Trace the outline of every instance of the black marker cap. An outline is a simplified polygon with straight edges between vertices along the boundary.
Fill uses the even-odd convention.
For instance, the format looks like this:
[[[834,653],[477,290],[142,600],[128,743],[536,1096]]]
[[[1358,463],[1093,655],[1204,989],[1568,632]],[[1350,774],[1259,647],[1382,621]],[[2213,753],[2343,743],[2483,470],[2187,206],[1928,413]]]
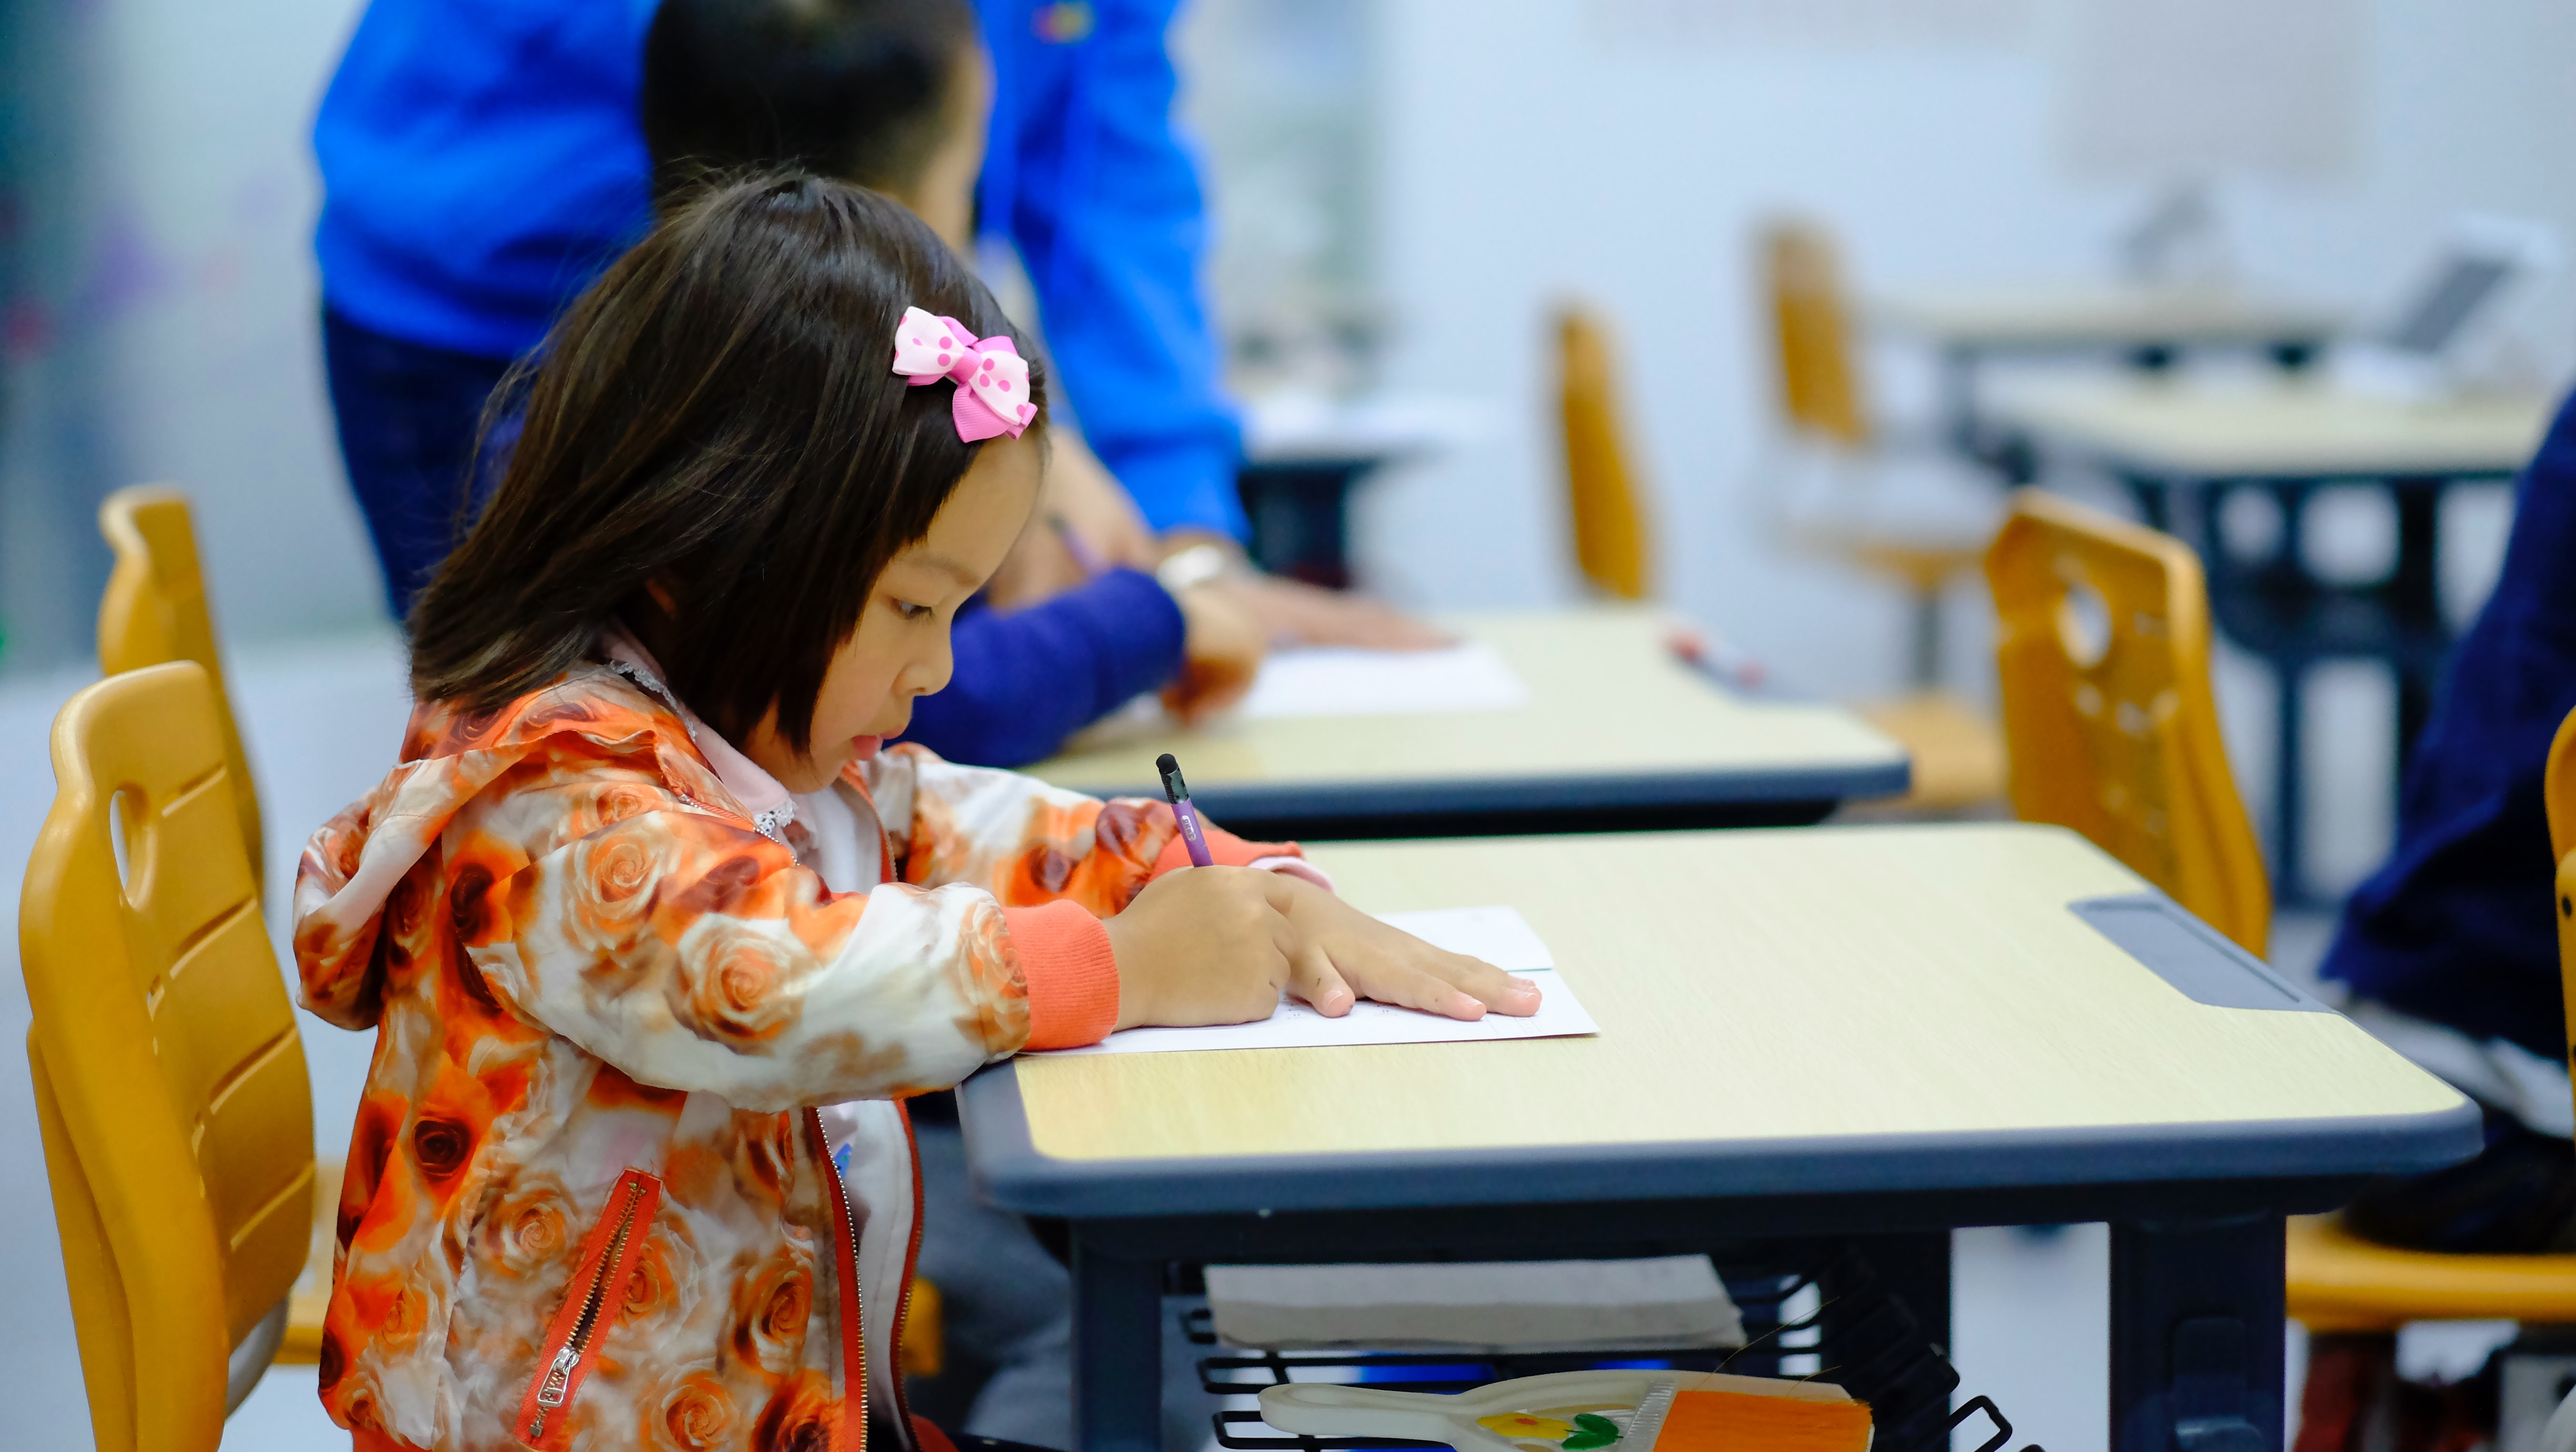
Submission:
[[[1176,758],[1170,752],[1157,756],[1156,763],[1163,787],[1168,797],[1177,800],[1189,795]]]

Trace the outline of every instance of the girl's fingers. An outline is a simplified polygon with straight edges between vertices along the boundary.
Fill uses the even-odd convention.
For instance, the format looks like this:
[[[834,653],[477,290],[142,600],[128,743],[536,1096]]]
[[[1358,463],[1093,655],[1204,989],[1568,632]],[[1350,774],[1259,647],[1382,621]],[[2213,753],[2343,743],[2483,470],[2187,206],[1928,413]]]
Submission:
[[[1326,1017],[1341,1017],[1349,1013],[1357,997],[1321,945],[1309,939],[1291,957],[1290,991]]]
[[[1465,995],[1473,997],[1491,1010],[1511,1016],[1527,1017],[1536,1013],[1541,1000],[1541,990],[1527,979],[1514,976],[1480,960],[1460,955],[1446,955],[1457,971],[1443,975]]]

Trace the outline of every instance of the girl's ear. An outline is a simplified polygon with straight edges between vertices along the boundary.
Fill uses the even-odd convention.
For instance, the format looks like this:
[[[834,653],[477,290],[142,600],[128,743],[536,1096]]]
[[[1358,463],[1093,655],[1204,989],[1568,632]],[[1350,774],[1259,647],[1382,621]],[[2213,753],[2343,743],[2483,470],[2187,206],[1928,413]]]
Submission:
[[[654,604],[666,618],[676,616],[676,597],[666,580],[657,577],[648,581],[645,588],[647,594]]]

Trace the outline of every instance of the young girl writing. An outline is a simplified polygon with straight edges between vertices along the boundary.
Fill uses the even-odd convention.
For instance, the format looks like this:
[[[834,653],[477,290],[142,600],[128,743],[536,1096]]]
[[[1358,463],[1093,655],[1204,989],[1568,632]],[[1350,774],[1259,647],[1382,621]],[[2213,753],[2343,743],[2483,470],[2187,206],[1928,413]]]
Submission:
[[[1334,1014],[1362,995],[1463,1017],[1535,1010],[1536,991],[1480,962],[1435,950],[1340,903],[1289,848],[1215,837],[1219,868],[1188,870],[1166,806],[1093,800],[882,743],[948,675],[947,624],[1021,531],[1043,472],[1044,381],[984,292],[924,226],[887,199],[836,183],[786,176],[726,184],[675,212],[576,303],[544,349],[521,441],[491,505],[412,616],[416,712],[395,772],[313,838],[298,878],[296,948],[308,1008],[378,1038],[338,1210],[339,1257],[321,1356],[321,1397],[362,1448],[862,1448],[869,1433],[915,1445],[892,1369],[915,1234],[911,1163],[899,1101],[1023,1048],[1079,1044],[1125,1024],[1234,1022],[1267,1015],[1283,988]]]

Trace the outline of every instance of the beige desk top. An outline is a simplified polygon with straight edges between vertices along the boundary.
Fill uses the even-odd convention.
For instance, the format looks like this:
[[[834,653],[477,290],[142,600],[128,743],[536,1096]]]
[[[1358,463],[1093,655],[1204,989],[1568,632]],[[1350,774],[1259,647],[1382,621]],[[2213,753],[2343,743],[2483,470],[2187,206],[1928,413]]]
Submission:
[[[2507,473],[2520,467],[2533,454],[2551,418],[2551,402],[2542,398],[2469,398],[2414,402],[2359,394],[2318,382],[2245,389],[2153,383],[2039,391],[1995,400],[1986,410],[1991,421],[2066,446],[2162,473],[2200,477],[2273,478],[2389,477]]]
[[[2226,343],[2256,344],[2318,342],[2341,329],[2340,312],[2303,300],[2224,289],[2097,284],[1911,287],[1872,298],[1865,313],[1878,326],[1956,346],[2030,349]]]
[[[2079,838],[2054,828],[2000,824],[1480,839],[1328,846],[1317,853],[1349,899],[1375,912],[1509,902],[1528,918],[1602,1030],[1596,1037],[1512,1042],[1027,1059],[967,1086],[979,1180],[1021,1194],[1055,1181],[1229,1164],[1257,1175],[1325,1161],[1355,1186],[1354,1170],[1465,1151],[1486,1176],[1526,1161],[1535,1187],[1545,1165],[1621,1153],[1718,1176],[1770,1154],[1842,1155],[1841,1173],[1915,1178],[1998,1173],[2015,1185],[2139,1162],[2223,1157],[2221,1140],[2282,1176],[2415,1140],[2417,1159],[2437,1165],[2475,1145],[2467,1102],[2333,1013],[2210,1007],[2179,990],[2068,909],[2069,901],[2141,892],[2141,880]],[[1007,1142],[1012,1108],[1026,1119],[1017,1163]],[[1947,1149],[1911,1170],[1901,1150]]]
[[[1527,706],[1508,710],[1370,717],[1233,720],[1199,730],[1114,724],[1077,739],[1073,750],[1029,769],[1046,780],[1096,794],[1154,792],[1156,754],[1174,751],[1198,800],[1219,823],[1249,811],[1262,817],[1528,806],[1532,791],[1608,803],[1626,790],[1642,803],[1686,802],[1701,794],[1732,801],[1847,798],[1902,791],[1906,761],[1902,748],[1841,708],[1743,698],[1721,689],[1669,656],[1657,615],[1645,609],[1600,608],[1543,613],[1462,615],[1446,623],[1497,648],[1530,691]]]

